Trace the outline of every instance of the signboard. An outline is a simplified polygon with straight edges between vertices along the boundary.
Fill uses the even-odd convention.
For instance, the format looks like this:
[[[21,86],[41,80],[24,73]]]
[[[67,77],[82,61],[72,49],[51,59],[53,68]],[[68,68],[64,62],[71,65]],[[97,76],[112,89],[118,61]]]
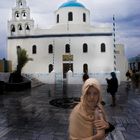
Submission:
[[[73,55],[63,55],[63,61],[73,61]]]

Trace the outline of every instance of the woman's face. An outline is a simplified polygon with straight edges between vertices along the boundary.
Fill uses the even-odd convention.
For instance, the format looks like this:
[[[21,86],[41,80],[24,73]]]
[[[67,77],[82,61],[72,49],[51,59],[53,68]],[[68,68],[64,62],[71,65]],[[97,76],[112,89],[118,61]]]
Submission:
[[[92,86],[88,88],[86,95],[86,102],[87,106],[91,108],[95,108],[98,102],[99,98],[99,91],[95,88]]]

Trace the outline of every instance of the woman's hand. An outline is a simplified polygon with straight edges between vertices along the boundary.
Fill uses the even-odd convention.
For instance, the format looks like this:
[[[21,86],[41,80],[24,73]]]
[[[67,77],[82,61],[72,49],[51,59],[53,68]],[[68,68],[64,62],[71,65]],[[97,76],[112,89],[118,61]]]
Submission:
[[[109,128],[109,123],[107,122],[103,119],[99,120],[96,120],[95,119],[94,124],[97,130],[105,129]]]

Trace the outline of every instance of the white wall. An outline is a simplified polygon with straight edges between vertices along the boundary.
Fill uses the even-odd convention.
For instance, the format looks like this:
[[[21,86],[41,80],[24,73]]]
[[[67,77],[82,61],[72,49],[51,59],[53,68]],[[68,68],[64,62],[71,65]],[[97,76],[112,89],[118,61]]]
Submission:
[[[116,66],[118,71],[120,71],[120,80],[122,81],[126,81],[126,73],[128,69],[128,61],[125,55],[124,45],[122,44],[116,44]]]
[[[63,71],[63,63],[71,63],[68,61],[67,62],[62,60],[62,56],[66,54],[69,55],[68,53],[65,53],[65,45],[70,43],[71,53],[69,54],[73,55],[73,59],[72,64],[73,62],[74,73],[82,73],[83,71],[83,64],[88,64],[89,72],[90,73],[103,72],[113,71],[113,54],[112,37],[107,37],[93,36],[91,37],[74,37],[48,38],[22,39],[18,39],[14,40],[14,39],[8,41],[8,60],[12,60],[13,68],[15,68],[16,67],[17,59],[16,49],[18,45],[19,46],[24,49],[27,50],[27,54],[34,60],[28,62],[23,69],[24,74],[25,73],[32,73],[36,72],[41,73],[48,73],[48,66],[49,64],[53,64],[53,54],[49,54],[48,52],[48,48],[49,44],[55,45],[54,46],[54,64],[55,72],[58,73],[62,73]],[[105,43],[106,47],[106,51],[105,53],[101,53],[100,47],[101,43]],[[83,44],[87,42],[88,48],[88,53],[83,53]],[[32,54],[32,48],[33,44],[37,46],[37,54]]]
[[[55,15],[59,14],[59,21],[61,22],[55,24],[89,24],[90,20],[90,15],[89,10],[86,9],[81,7],[68,7],[66,8],[62,8],[58,9],[55,13]],[[73,14],[73,21],[68,21],[68,12],[72,12]],[[87,14],[86,15],[86,22],[83,22],[83,13]]]

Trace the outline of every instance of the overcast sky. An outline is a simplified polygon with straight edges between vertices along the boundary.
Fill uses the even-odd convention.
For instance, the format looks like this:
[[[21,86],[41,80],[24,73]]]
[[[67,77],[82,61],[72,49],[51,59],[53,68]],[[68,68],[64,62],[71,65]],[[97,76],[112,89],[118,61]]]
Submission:
[[[79,2],[85,5],[86,8],[90,10],[91,16],[91,24],[111,23],[113,14],[115,15],[116,23],[116,43],[121,43],[125,45],[125,51],[127,58],[132,57],[137,55],[140,54],[140,4],[140,0],[76,0]],[[41,28],[48,28],[55,23],[54,11],[63,3],[67,1],[68,0],[26,0],[31,12],[31,16],[35,21],[35,27],[39,26]],[[0,58],[2,58],[6,57],[7,35],[7,20],[11,19],[12,12],[11,14],[12,9],[16,4],[16,0],[0,0],[0,15],[1,13],[0,20]]]

